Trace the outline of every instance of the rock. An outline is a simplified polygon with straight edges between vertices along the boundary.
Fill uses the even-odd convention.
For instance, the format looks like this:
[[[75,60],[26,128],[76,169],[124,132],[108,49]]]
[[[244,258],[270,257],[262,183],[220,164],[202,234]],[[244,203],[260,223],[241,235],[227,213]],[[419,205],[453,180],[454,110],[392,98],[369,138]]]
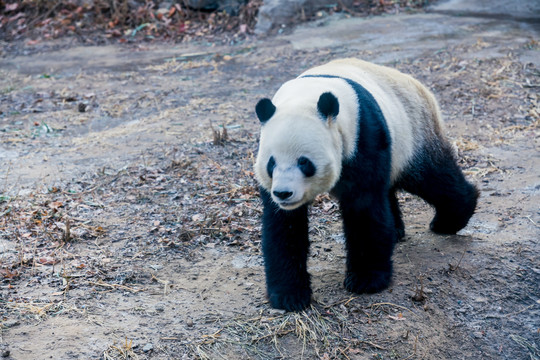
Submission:
[[[493,1],[481,0],[477,1],[463,0],[451,0],[447,1],[438,2],[429,6],[428,10],[435,12],[446,14],[452,14],[460,16],[470,16],[487,17],[518,20],[532,22],[538,22],[540,19],[540,1]]]
[[[247,0],[220,0],[218,1],[219,3],[218,10],[223,11],[224,11],[228,14],[234,16],[238,15],[241,6],[247,3]]]
[[[151,352],[153,349],[153,344],[149,343],[147,343],[143,348],[143,352],[146,353]]]
[[[188,0],[184,2],[184,3],[191,8],[201,10],[217,10],[219,1],[215,0]]]
[[[5,321],[4,321],[2,325],[6,328],[10,328],[19,325],[19,321],[14,319],[9,319]]]
[[[247,0],[188,0],[184,3],[191,8],[199,10],[213,10],[224,11],[231,15],[237,15],[241,6],[247,3]]]
[[[483,333],[482,331],[475,331],[474,333],[473,331],[473,336],[477,339],[478,339],[482,338],[484,334]]]
[[[255,28],[255,33],[260,35],[268,33],[271,29],[292,23],[295,18],[299,18],[301,16],[309,17],[318,10],[328,5],[336,5],[336,0],[265,0],[259,10],[256,27]],[[349,6],[354,1],[350,0],[343,0],[342,2],[345,6]]]
[[[158,312],[163,312],[165,309],[165,305],[162,303],[158,303],[154,305],[154,309]]]

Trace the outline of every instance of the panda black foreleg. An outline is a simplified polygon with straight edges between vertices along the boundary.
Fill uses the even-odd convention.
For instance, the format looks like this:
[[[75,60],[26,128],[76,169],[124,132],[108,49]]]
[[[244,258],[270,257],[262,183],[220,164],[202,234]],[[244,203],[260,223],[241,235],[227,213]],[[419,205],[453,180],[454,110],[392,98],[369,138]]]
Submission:
[[[309,247],[308,230],[308,217],[307,204],[297,209],[289,211],[283,210],[273,202],[267,191],[261,188],[261,197],[264,205],[262,223],[262,247],[265,266],[267,294],[272,307],[289,311],[299,311],[309,306],[311,298],[310,278],[307,269],[307,259]]]
[[[370,201],[368,205],[357,205],[364,203],[369,194],[357,201],[351,200],[341,201],[341,205],[347,252],[347,271],[344,283],[346,290],[357,293],[372,293],[380,291],[388,287],[390,283],[392,274],[392,263],[391,258],[394,245],[396,241],[396,231],[389,199],[386,194],[381,194],[379,199]]]

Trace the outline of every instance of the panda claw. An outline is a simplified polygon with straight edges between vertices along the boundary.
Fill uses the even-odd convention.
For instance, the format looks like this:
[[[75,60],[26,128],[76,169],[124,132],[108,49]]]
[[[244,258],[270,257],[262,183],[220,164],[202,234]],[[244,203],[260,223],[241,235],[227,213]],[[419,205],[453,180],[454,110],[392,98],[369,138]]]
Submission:
[[[374,270],[361,274],[350,272],[347,275],[344,281],[344,285],[347,290],[354,293],[376,293],[385,289],[390,285],[391,279],[391,271],[377,271]]]
[[[396,238],[397,242],[404,242],[406,241],[405,236],[405,230],[402,228],[396,228]]]
[[[281,294],[275,293],[269,295],[269,300],[273,308],[278,309],[284,310],[288,312],[296,312],[301,311],[305,309],[309,306],[311,299],[311,289],[306,289],[288,294]]]

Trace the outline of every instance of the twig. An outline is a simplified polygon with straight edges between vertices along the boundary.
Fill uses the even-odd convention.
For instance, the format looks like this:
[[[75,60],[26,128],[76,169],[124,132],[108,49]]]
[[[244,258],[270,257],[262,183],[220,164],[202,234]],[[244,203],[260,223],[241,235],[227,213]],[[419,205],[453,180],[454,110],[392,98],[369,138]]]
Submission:
[[[415,285],[415,293],[412,297],[412,300],[419,302],[421,302],[425,300],[426,298],[426,296],[424,292],[423,277],[421,274],[418,279],[419,279],[420,283],[420,288],[418,288],[418,285]]]
[[[237,192],[238,190],[239,189],[234,189],[226,192],[213,194],[206,195],[206,198],[210,198],[212,197],[225,195]]]
[[[68,219],[66,219],[65,229],[64,233],[63,240],[65,243],[69,242],[71,238],[70,229],[70,220]]]
[[[375,303],[370,305],[369,307],[372,307],[385,305],[397,307],[408,311],[414,314],[414,312],[406,307],[391,303],[387,302],[383,302],[381,303]]]
[[[519,314],[528,310],[538,304],[532,304],[528,306],[519,311],[505,315],[505,317],[515,316],[515,315]]]
[[[458,262],[455,266],[451,264],[449,264],[449,271],[456,271],[458,269],[465,254],[465,251],[464,251]]]
[[[290,333],[295,331],[295,329],[288,329],[290,330],[286,330],[275,332],[265,335],[255,338],[251,340],[252,343],[257,342],[268,337],[277,336],[284,336]]]
[[[46,19],[63,3],[61,2],[57,2],[48,12],[41,16],[36,17],[34,20],[28,23],[27,28],[29,28],[42,19]]]
[[[338,347],[338,352],[339,350],[344,357],[345,355],[345,358],[350,360],[350,356],[349,358],[344,351],[343,349],[342,351],[342,349]]]
[[[152,280],[154,280],[164,285],[163,295],[166,295],[167,293],[167,287],[169,286],[170,282],[171,281],[163,280],[162,280],[158,278],[153,274],[151,273]]]
[[[372,342],[365,340],[357,340],[358,342],[363,343],[380,350],[385,350],[387,349],[383,347]]]
[[[343,303],[345,306],[352,301],[358,298],[359,297],[352,297],[348,299],[343,299],[337,302],[333,303],[332,304],[323,306],[324,309],[328,309],[333,307],[335,306]]]
[[[531,219],[530,215],[524,217],[526,218],[532,222],[535,226],[539,226],[538,225],[533,219]]]
[[[99,282],[89,282],[89,284],[106,287],[110,288],[114,288],[126,290],[133,292],[140,292],[145,290],[143,289],[137,289],[131,288],[127,286],[118,284],[108,284],[101,281]]]

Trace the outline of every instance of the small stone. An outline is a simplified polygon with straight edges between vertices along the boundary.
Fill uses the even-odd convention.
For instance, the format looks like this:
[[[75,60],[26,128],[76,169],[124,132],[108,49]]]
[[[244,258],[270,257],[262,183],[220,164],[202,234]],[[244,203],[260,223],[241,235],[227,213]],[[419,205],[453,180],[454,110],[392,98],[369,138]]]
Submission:
[[[277,316],[285,314],[287,312],[284,310],[279,309],[275,309],[271,308],[273,309],[268,309],[268,312],[270,316]]]
[[[149,343],[147,343],[143,348],[143,352],[146,353],[147,353],[153,350],[153,344]]]
[[[186,325],[189,327],[193,327],[194,325],[194,323],[192,319],[187,319],[186,321]]]
[[[5,358],[9,357],[10,355],[10,351],[8,350],[3,350],[1,356]]]
[[[8,320],[7,320],[1,325],[6,328],[10,328],[19,325],[19,321],[18,320],[10,319]]]
[[[165,307],[163,303],[157,303],[154,307],[156,311],[161,312],[163,312],[165,309]]]

